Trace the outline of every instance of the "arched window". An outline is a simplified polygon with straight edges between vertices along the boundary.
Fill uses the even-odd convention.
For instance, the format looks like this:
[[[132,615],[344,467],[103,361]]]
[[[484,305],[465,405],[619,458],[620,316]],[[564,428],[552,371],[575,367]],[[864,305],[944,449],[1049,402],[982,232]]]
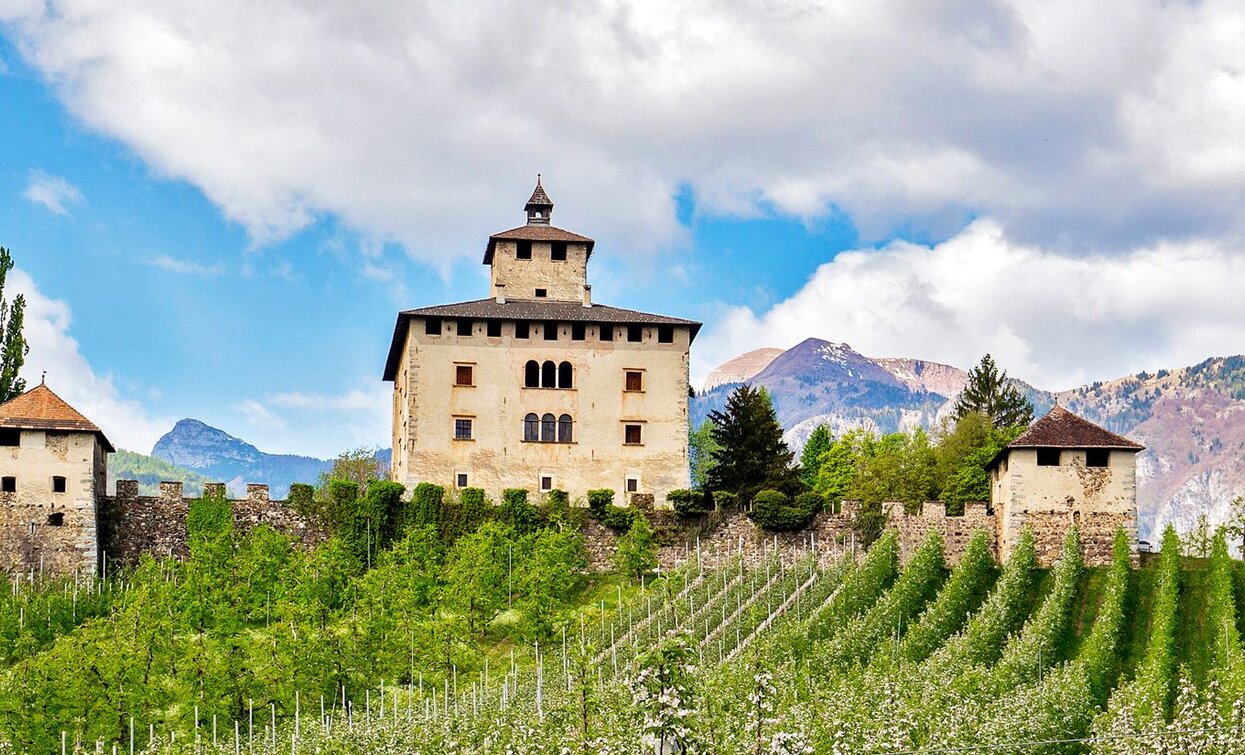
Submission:
[[[573,424],[571,416],[563,413],[558,419],[558,443],[571,443],[573,440]]]
[[[528,413],[524,420],[524,441],[540,441],[540,421],[538,416],[534,413]]]
[[[539,387],[540,383],[540,365],[534,360],[529,360],[525,366],[525,387]]]
[[[541,387],[546,388],[553,388],[557,387],[556,380],[556,365],[551,361],[547,361],[543,363],[541,370]]]
[[[558,388],[565,389],[569,389],[573,387],[573,369],[571,363],[563,361],[558,367]]]
[[[556,442],[556,421],[554,415],[548,412],[541,417],[541,433],[540,440],[543,442]]]

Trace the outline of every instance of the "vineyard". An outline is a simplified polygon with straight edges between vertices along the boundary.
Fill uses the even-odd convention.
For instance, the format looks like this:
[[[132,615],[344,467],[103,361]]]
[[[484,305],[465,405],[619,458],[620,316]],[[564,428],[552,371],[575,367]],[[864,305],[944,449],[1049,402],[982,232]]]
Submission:
[[[331,545],[301,557],[276,535],[260,533],[242,540],[224,561],[202,543],[187,565],[149,561],[128,575],[87,582],[14,583],[0,601],[0,656],[5,666],[0,705],[2,747],[21,752],[280,753],[951,753],[1245,753],[1245,666],[1241,641],[1245,572],[1231,559],[1221,534],[1209,560],[1182,560],[1177,536],[1168,531],[1156,562],[1135,568],[1122,533],[1109,568],[1085,569],[1072,532],[1055,567],[1040,570],[1027,532],[1003,567],[994,563],[983,532],[973,539],[955,568],[947,568],[941,541],[932,535],[901,569],[895,534],[886,533],[865,552],[772,550],[760,562],[736,557],[709,571],[693,555],[683,567],[641,584],[578,592],[579,604],[480,653],[464,647],[475,632],[433,621],[428,606],[453,585],[435,586],[432,573],[454,559],[411,533],[368,570],[350,569]],[[548,528],[525,535],[529,562],[559,545]]]

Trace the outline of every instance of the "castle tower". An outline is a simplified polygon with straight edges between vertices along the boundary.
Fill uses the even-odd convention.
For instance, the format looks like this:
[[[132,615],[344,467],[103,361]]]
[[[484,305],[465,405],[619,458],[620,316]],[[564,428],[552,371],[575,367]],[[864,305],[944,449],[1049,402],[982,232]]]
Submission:
[[[594,240],[550,224],[553,203],[539,181],[525,206],[527,224],[489,236],[483,260],[491,269],[490,298],[414,309],[399,313],[383,378],[394,383],[393,462],[390,475],[409,489],[424,481],[450,488],[481,487],[496,501],[506,488],[521,488],[537,494],[560,488],[581,501],[590,488],[611,488],[623,504],[638,495],[652,495],[659,503],[670,490],[689,487],[688,448],[689,348],[701,325],[697,322],[592,303],[586,274]]]
[[[1145,447],[1105,429],[1057,405],[1045,416],[1033,423],[1028,430],[999,452],[987,467],[991,475],[991,496],[998,534],[1000,558],[1007,559],[1024,526],[1028,525],[1035,535],[1039,559],[1048,565],[1057,558],[1066,532],[1073,523],[1079,526],[1086,562],[1092,565],[1108,563],[1115,531],[1122,526],[1129,535],[1135,552],[1137,535],[1136,456]]]
[[[98,502],[106,491],[107,455],[115,450],[102,431],[44,384],[0,406],[0,568],[7,572],[95,573],[99,563]]]

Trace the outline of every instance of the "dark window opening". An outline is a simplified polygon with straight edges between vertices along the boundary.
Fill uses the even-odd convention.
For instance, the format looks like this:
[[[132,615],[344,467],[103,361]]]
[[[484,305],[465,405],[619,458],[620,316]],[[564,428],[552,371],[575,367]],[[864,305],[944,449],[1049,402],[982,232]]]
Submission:
[[[673,343],[674,339],[674,327],[671,325],[660,325],[658,328],[658,343]]]
[[[469,483],[468,479],[468,475],[465,473],[458,473],[456,476],[456,487],[461,488],[467,488]]]
[[[640,371],[626,371],[625,376],[625,390],[629,392],[639,392],[643,390],[643,373]]]
[[[47,524],[51,526],[62,526],[64,523],[64,512],[56,512],[48,515]]]
[[[626,492],[631,493],[638,492],[639,480],[633,477],[626,478],[625,488],[626,486]]]
[[[456,333],[460,336],[473,336],[473,321],[466,318],[459,318],[456,322]]]
[[[1109,450],[1105,449],[1087,449],[1086,454],[1086,466],[1093,468],[1105,468],[1109,466]]]
[[[630,342],[638,342],[642,341],[643,335],[643,327],[639,325],[627,325],[627,340]]]
[[[551,476],[541,476],[540,481],[540,491],[545,492],[552,490],[553,486],[553,480]]]
[[[534,413],[528,413],[524,420],[524,440],[529,442],[534,441],[539,441],[539,429],[540,421],[538,416]]]
[[[571,416],[563,413],[558,419],[558,442],[563,443],[571,443],[573,440],[573,422]]]
[[[572,340],[579,341],[585,340],[586,336],[586,327],[585,323],[579,322],[571,324],[571,336]]]
[[[551,246],[551,261],[565,261],[567,258],[567,251],[568,247],[566,242],[553,242]]]
[[[556,420],[553,414],[547,413],[541,417],[541,435],[540,440],[543,442],[556,442]]]
[[[16,478],[9,476],[7,477],[0,478],[0,492],[11,493],[16,492]]]
[[[502,334],[501,321],[497,320],[489,320],[487,323],[487,337],[500,337]]]
[[[1038,466],[1059,466],[1060,462],[1060,449],[1040,448],[1037,451],[1037,462]]]
[[[599,327],[599,339],[602,341],[614,341],[614,327],[611,325],[603,325]]]
[[[543,288],[536,288],[535,291],[535,298],[547,298],[547,289]]]
[[[515,338],[520,339],[528,339],[530,336],[530,323],[526,321],[516,321],[515,326]]]
[[[565,389],[569,389],[573,388],[573,370],[572,365],[568,362],[561,362],[558,367],[558,388]]]
[[[473,423],[471,419],[455,419],[455,434],[454,436],[456,440],[472,440],[472,425]]]
[[[530,241],[518,241],[516,245],[516,258],[522,260],[530,260],[532,257],[532,245]]]
[[[534,360],[529,360],[525,366],[525,387],[532,388],[540,387],[540,364]]]
[[[547,361],[542,364],[541,371],[541,388],[557,388],[556,379],[556,365],[551,361]]]
[[[54,493],[65,493],[67,489],[66,477],[60,476],[54,476],[52,479],[52,488]]]
[[[545,341],[555,341],[558,337],[558,328],[556,322],[545,322],[542,327],[543,337]]]
[[[442,331],[442,324],[440,318],[429,318],[425,320],[425,333],[428,335],[440,335]]]
[[[13,428],[0,428],[0,446],[20,446],[21,430]]]
[[[469,365],[456,365],[455,374],[455,384],[459,386],[473,386],[473,366]]]
[[[642,442],[642,433],[641,426],[637,424],[630,424],[625,426],[624,443],[628,445],[640,445]]]

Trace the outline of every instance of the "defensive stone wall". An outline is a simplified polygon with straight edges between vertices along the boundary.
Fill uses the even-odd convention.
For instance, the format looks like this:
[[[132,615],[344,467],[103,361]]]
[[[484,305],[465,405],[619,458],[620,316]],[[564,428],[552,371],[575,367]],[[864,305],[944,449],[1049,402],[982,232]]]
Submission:
[[[958,563],[974,533],[980,529],[986,533],[992,552],[999,556],[998,533],[994,515],[989,512],[985,503],[970,503],[965,505],[963,515],[948,515],[945,503],[937,501],[928,501],[923,504],[920,513],[907,514],[903,502],[891,502],[883,504],[887,517],[887,526],[896,530],[899,536],[901,559],[906,562],[932,531],[942,535],[947,560],[949,564]]]
[[[145,552],[157,557],[185,558],[188,554],[187,516],[190,500],[184,497],[182,482],[161,482],[158,496],[139,496],[137,481],[117,480],[116,495],[102,499],[100,524],[103,553],[109,564],[133,565]],[[268,485],[247,485],[247,498],[231,501],[235,527],[239,532],[244,533],[261,524],[267,524],[277,531],[308,544],[320,542],[324,535],[284,501],[270,500]],[[224,494],[225,486],[222,482],[205,485],[205,494]]]

